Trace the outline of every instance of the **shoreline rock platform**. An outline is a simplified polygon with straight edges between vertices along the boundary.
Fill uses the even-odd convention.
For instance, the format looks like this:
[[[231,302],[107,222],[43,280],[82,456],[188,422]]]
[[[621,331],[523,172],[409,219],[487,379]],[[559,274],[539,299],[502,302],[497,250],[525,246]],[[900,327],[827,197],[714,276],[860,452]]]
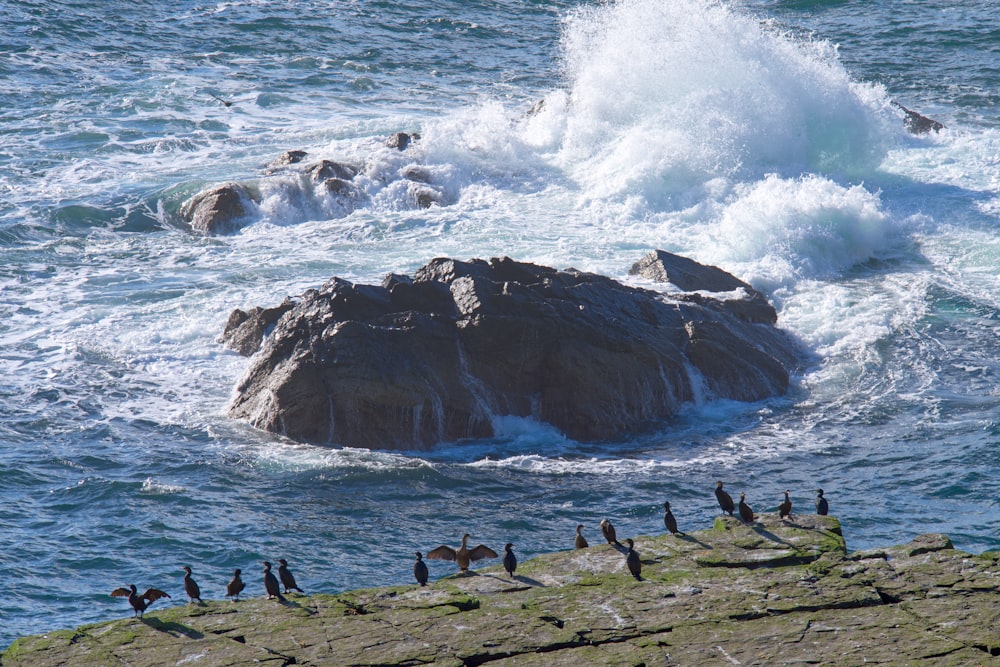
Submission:
[[[1000,612],[1000,553],[973,555],[958,551],[944,534],[922,534],[905,545],[848,553],[837,517],[798,514],[785,521],[766,513],[751,527],[731,517],[718,517],[712,528],[681,535],[634,537],[642,562],[642,581],[634,580],[625,566],[624,547],[608,544],[541,555],[519,563],[515,578],[507,577],[499,563],[461,575],[449,575],[420,588],[417,583],[331,594],[291,595],[286,605],[260,598],[150,609],[141,620],[132,617],[17,639],[0,657],[2,667],[196,665],[204,667],[255,665],[537,666],[622,665],[638,666],[771,665],[1000,665],[1000,639],[995,628]]]

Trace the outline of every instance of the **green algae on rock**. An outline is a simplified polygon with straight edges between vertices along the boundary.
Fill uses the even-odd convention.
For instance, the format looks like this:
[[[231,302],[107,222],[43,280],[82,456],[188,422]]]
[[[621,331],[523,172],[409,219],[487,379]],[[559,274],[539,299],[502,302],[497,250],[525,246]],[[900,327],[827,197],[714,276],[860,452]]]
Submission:
[[[970,555],[954,549],[946,535],[922,535],[905,545],[849,554],[837,518],[802,514],[783,521],[775,515],[764,515],[749,528],[731,517],[719,517],[712,529],[676,536],[638,537],[635,542],[643,561],[643,582],[631,578],[620,550],[611,544],[550,554],[522,562],[514,578],[504,575],[499,565],[434,581],[425,588],[412,585],[293,597],[284,605],[258,598],[238,602],[208,601],[204,607],[176,606],[148,612],[143,620],[130,618],[21,638],[0,655],[2,667],[195,665],[209,667],[249,665],[588,665],[842,665],[867,664],[1000,665],[1000,639],[994,630],[1000,609],[996,588],[1000,578],[999,554]]]

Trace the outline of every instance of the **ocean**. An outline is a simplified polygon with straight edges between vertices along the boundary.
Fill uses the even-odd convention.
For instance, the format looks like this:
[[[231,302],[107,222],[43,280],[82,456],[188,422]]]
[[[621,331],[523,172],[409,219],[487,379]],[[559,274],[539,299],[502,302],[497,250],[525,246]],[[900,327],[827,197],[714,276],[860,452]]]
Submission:
[[[991,2],[816,0],[425,1],[0,0],[0,566],[8,583],[0,605],[0,647],[20,635],[132,615],[111,589],[131,583],[162,588],[184,605],[181,567],[190,564],[206,598],[222,599],[232,569],[242,567],[250,594],[261,594],[260,561],[286,558],[307,594],[410,582],[413,552],[459,542],[463,533],[498,550],[511,541],[520,559],[572,547],[576,524],[596,543],[600,518],[609,517],[623,537],[663,532],[662,503],[669,499],[682,531],[709,527],[718,510],[712,491],[718,478],[760,512],[774,510],[788,488],[797,511],[811,511],[816,488],[823,487],[852,550],[897,544],[924,532],[945,532],[961,550],[1000,549],[1000,460],[1000,92],[1000,16]],[[610,442],[577,443],[543,424],[497,416],[497,438],[443,444],[427,452],[393,452],[300,445],[227,418],[227,404],[248,360],[220,346],[219,336],[232,309],[271,306],[336,276],[365,284],[414,270],[436,257],[514,259],[602,273],[630,283],[629,266],[653,248],[724,268],[764,292],[778,310],[779,323],[814,356],[786,396],[751,405],[701,398],[656,430]],[[179,219],[181,203],[206,186],[230,181],[253,182],[262,198],[250,224],[230,236],[192,234]],[[363,190],[348,204],[307,188],[293,170],[265,175],[268,164],[288,149],[365,166]],[[940,133],[910,134],[898,104],[944,123]],[[401,172],[425,173],[436,202],[422,209]],[[406,152],[386,148],[385,137],[400,131],[421,134]],[[430,561],[432,580],[454,572],[453,563]]]

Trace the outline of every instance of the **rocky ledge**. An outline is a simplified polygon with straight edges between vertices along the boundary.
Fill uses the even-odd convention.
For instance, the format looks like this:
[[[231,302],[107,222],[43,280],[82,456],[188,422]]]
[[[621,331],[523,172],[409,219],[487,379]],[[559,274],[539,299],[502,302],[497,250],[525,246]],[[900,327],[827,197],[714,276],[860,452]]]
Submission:
[[[522,563],[512,579],[499,566],[448,576],[422,588],[414,585],[292,597],[284,604],[259,598],[237,602],[215,601],[147,611],[143,619],[129,618],[19,639],[0,656],[3,667],[198,665],[202,667],[234,667],[240,665],[530,665],[843,665],[990,665],[1000,663],[1000,643],[995,630],[999,609],[1000,554],[971,555],[954,549],[944,534],[922,535],[905,545],[848,554],[837,518],[803,514],[786,521],[767,513],[752,527],[725,516],[716,520],[714,528],[686,534],[635,538],[642,564],[641,580],[634,579],[625,567],[624,548],[609,544],[540,556]]]
[[[437,258],[410,276],[388,275],[380,286],[355,284],[338,278],[274,307],[232,312],[222,338],[227,345],[254,358],[236,391],[228,413],[262,429],[310,443],[389,449],[420,449],[442,442],[494,436],[495,417],[515,416],[550,424],[574,440],[587,441],[617,438],[667,419],[688,401],[718,399],[756,401],[784,394],[802,355],[796,343],[775,326],[776,314],[763,295],[725,271],[658,250],[635,264],[632,273],[675,286],[670,292],[628,286],[605,276],[502,259],[461,261]]]

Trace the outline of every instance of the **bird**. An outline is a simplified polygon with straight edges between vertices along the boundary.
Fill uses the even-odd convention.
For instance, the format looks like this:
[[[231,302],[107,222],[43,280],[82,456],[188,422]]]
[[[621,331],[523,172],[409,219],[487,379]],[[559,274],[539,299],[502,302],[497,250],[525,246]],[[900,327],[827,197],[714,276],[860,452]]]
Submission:
[[[608,544],[618,544],[618,542],[615,529],[612,523],[607,519],[603,519],[600,523],[600,529]]]
[[[487,558],[497,558],[499,554],[482,544],[478,545],[472,549],[468,549],[467,542],[471,535],[467,533],[463,535],[461,546],[457,550],[445,545],[441,545],[427,553],[427,558],[453,561],[457,561],[458,566],[461,573],[467,573],[471,562]]]
[[[184,588],[187,595],[190,599],[191,603],[197,602],[202,603],[200,596],[200,589],[196,581],[192,577],[192,570],[190,566],[183,566],[183,570],[185,571],[184,582]]]
[[[823,489],[817,489],[816,493],[818,494],[815,501],[816,511],[817,515],[827,515],[829,510],[829,503],[824,497],[824,493]]]
[[[241,569],[238,568],[234,570],[233,577],[227,585],[227,596],[233,598],[234,602],[238,601],[239,594],[245,589],[245,582],[242,581],[241,576]]]
[[[665,526],[671,534],[678,534],[679,532],[676,519],[672,513],[669,501],[664,503],[664,522]]]
[[[741,493],[739,505],[739,513],[742,521],[747,524],[754,524],[754,514],[751,507],[745,502],[745,493]]]
[[[638,554],[634,549],[634,543],[631,538],[627,538],[626,541],[628,548],[626,555],[626,563],[630,572],[636,579],[641,581],[641,562]]]
[[[416,558],[413,568],[414,577],[420,586],[426,586],[429,576],[429,572],[426,563],[422,560],[422,556],[421,552],[415,552]]]
[[[503,562],[503,567],[510,577],[513,577],[517,566],[517,559],[512,549],[514,545],[508,542],[505,546],[505,551],[502,562]]]
[[[208,94],[213,98],[222,103],[226,107],[232,107],[233,102],[224,99],[213,93],[209,92]]]
[[[170,598],[171,596],[164,591],[154,588],[147,589],[142,595],[138,595],[136,585],[130,584],[128,588],[120,587],[111,592],[110,596],[119,597],[127,597],[130,604],[134,610],[134,617],[142,618],[144,611],[155,601],[162,598]]]
[[[785,497],[784,501],[778,505],[779,512],[779,517],[783,519],[791,516],[792,504],[789,495],[789,490],[784,491]]]
[[[287,561],[283,558],[278,560],[279,565],[278,569],[278,573],[281,583],[284,588],[284,593],[286,594],[293,590],[304,593],[297,585],[294,577],[287,565]]]
[[[733,516],[735,505],[731,496],[723,490],[723,481],[717,481],[717,484],[715,494],[723,513]]]
[[[275,598],[280,602],[285,602],[286,598],[281,594],[278,579],[271,571],[272,564],[266,560],[261,563],[264,565],[263,576],[264,584],[267,595],[267,599],[271,599]]]
[[[574,542],[576,549],[581,549],[588,548],[589,544],[586,539],[582,534],[582,530],[584,526],[582,524],[577,526],[576,530],[576,534]]]

